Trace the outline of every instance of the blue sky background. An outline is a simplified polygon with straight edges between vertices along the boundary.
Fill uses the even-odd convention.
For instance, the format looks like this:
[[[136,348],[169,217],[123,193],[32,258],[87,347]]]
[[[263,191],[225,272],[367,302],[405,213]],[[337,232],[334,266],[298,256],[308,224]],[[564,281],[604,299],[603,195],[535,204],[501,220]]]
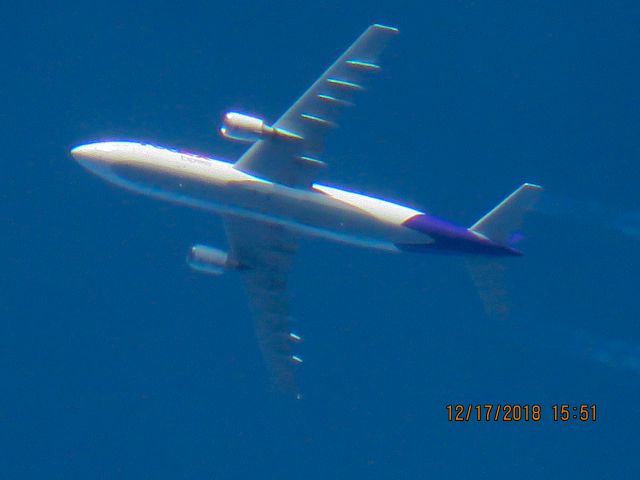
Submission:
[[[425,2],[203,2],[168,5],[68,2],[35,8],[16,7],[2,17],[1,138],[4,152],[0,210],[4,256],[0,287],[0,478],[174,478],[640,478],[637,431],[640,426],[639,217],[640,70],[638,66],[640,7],[635,1]],[[530,219],[524,257],[506,265],[511,307],[508,319],[487,318],[462,259],[419,255],[395,256],[311,240],[303,243],[292,279],[293,308],[304,336],[302,385],[307,399],[297,403],[270,392],[240,277],[231,274],[214,280],[189,272],[183,259],[193,242],[226,245],[220,219],[122,192],[85,173],[68,155],[70,146],[102,139],[137,139],[234,160],[243,147],[224,141],[216,132],[223,111],[239,108],[275,120],[371,22],[397,25],[402,33],[390,47],[382,74],[329,141],[327,180],[396,199],[469,225],[523,181],[542,183],[556,200]],[[458,403],[541,403],[545,410],[539,423],[449,423],[444,405]],[[599,416],[596,423],[554,423],[550,416],[551,403],[597,403]]]

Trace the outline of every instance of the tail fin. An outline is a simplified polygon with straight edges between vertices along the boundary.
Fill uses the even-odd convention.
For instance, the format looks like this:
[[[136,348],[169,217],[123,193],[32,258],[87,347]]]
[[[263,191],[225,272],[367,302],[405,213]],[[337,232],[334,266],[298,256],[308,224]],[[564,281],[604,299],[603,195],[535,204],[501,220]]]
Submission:
[[[542,187],[533,184],[525,183],[505,199],[493,209],[473,225],[469,230],[480,234],[499,244],[507,245],[513,242],[513,236],[521,227],[524,214],[533,207],[540,194]]]

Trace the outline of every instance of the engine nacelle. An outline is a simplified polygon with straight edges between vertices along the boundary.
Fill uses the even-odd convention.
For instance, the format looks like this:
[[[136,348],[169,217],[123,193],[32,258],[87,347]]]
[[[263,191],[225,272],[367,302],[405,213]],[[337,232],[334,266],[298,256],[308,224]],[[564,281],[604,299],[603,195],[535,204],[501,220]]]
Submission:
[[[282,129],[269,126],[262,119],[235,112],[229,112],[224,115],[223,122],[220,132],[225,138],[249,143],[254,142],[266,137],[276,137],[289,140],[302,139],[297,135]]]
[[[219,249],[202,245],[194,245],[191,249],[186,260],[189,267],[198,272],[213,275],[220,275],[226,271],[230,266],[229,258],[227,253]]]
[[[223,120],[223,125],[220,129],[221,134],[226,138],[246,142],[254,142],[258,140],[262,137],[271,133],[273,129],[265,124],[264,120],[235,112],[229,112],[224,115]]]

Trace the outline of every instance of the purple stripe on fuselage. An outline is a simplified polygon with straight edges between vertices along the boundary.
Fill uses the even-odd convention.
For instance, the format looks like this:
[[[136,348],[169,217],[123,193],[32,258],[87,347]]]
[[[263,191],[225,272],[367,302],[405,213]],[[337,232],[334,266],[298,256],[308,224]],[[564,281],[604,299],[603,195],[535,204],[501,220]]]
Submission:
[[[516,256],[523,255],[520,251],[510,247],[498,244],[484,237],[479,236],[465,228],[426,214],[419,214],[409,219],[403,223],[404,226],[428,235],[435,242],[422,244],[413,244],[401,243],[395,245],[400,249],[405,251],[459,254],[477,254],[507,256]]]

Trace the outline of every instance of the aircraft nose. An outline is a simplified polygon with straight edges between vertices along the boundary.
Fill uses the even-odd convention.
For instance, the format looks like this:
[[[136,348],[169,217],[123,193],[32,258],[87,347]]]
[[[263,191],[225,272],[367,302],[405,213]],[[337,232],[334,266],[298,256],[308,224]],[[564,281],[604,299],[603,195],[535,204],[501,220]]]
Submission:
[[[97,143],[82,145],[72,148],[70,152],[73,157],[80,165],[94,173],[100,175],[104,175],[108,173],[112,161],[109,148],[106,148],[105,144]]]
[[[94,144],[89,144],[85,145],[81,145],[74,148],[70,151],[71,155],[78,161],[82,162],[84,160],[99,160],[100,158],[99,151]]]

